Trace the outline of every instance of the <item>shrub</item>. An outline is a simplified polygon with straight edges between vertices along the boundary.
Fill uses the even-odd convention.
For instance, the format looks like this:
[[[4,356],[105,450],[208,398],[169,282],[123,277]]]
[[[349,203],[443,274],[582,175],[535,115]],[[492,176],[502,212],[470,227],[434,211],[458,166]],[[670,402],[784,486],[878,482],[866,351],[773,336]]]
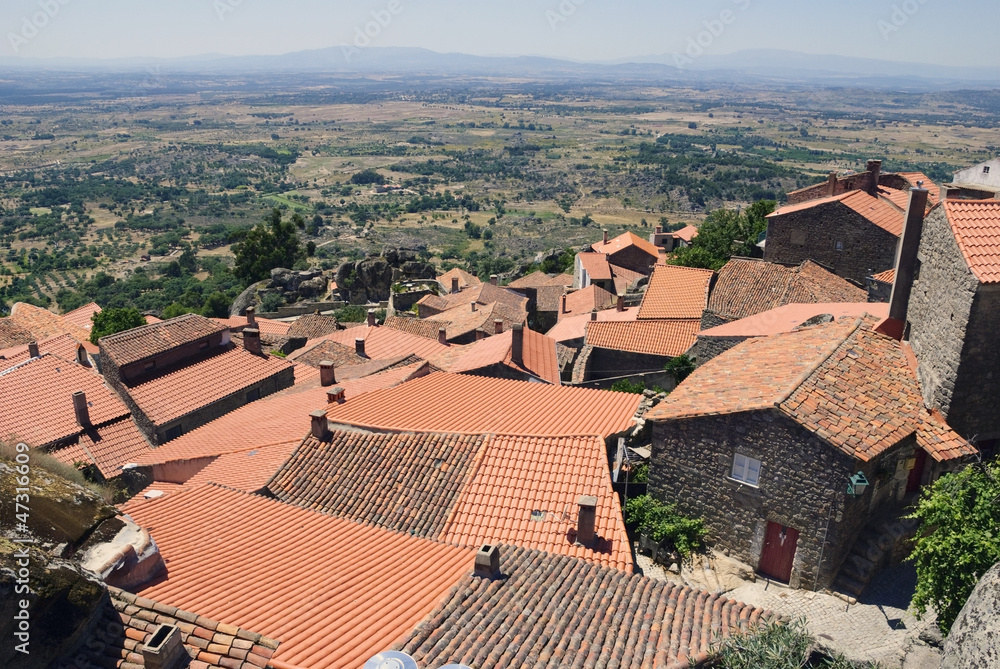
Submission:
[[[721,669],[878,669],[878,665],[873,663],[853,663],[840,656],[829,658],[815,651],[815,641],[806,628],[804,619],[798,618],[786,624],[772,620],[751,634],[730,636],[713,646],[712,653],[717,659],[711,666]]]
[[[627,379],[622,379],[613,383],[610,389],[613,392],[620,392],[634,394],[642,394],[645,389],[645,384],[642,382],[633,383]]]
[[[266,293],[261,299],[261,310],[264,312],[276,312],[279,307],[283,306],[285,302],[282,296],[276,293]]]
[[[701,548],[706,532],[703,521],[686,517],[677,512],[675,504],[662,502],[647,494],[629,499],[626,505],[626,520],[631,524],[636,524],[640,532],[648,535],[655,541],[659,543],[666,541],[684,558],[690,557],[696,549]]]

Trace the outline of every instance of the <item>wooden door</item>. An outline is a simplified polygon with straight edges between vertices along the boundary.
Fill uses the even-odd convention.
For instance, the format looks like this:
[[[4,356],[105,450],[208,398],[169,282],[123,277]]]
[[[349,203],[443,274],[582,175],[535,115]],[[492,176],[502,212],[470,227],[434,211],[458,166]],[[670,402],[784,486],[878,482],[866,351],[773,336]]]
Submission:
[[[768,522],[765,537],[765,541],[758,569],[759,572],[781,582],[788,583],[790,578],[799,535],[799,530],[772,522]]]
[[[927,453],[921,448],[915,449],[915,466],[910,470],[906,490],[906,494],[915,493],[920,489],[926,463],[927,459]]]

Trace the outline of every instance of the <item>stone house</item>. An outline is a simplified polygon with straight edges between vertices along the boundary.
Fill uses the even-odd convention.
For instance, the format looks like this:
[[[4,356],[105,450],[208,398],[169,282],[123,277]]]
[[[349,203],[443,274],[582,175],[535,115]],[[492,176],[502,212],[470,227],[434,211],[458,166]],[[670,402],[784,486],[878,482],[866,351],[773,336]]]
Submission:
[[[684,513],[704,518],[712,542],[765,575],[799,588],[818,589],[830,586],[868,521],[884,506],[895,504],[975,453],[975,449],[948,427],[941,416],[925,409],[905,345],[873,330],[875,319],[844,319],[769,337],[750,339],[703,365],[645,417],[653,424],[650,493],[676,503]],[[871,484],[865,489],[853,488],[861,474]]]
[[[953,176],[952,187],[960,190],[982,193],[982,197],[996,197],[1000,192],[1000,158],[995,158],[971,167],[956,171]]]
[[[641,274],[648,276],[659,259],[659,248],[629,231],[613,239],[609,240],[605,230],[603,242],[591,245],[593,252],[606,255],[610,264]]]
[[[229,326],[191,313],[172,319],[136,328],[101,338],[99,342],[103,372],[107,383],[130,409],[137,424],[153,443],[162,444],[241,406],[294,385],[293,367],[289,362],[262,354],[259,331],[251,328],[242,329],[244,347],[233,344]]]
[[[918,255],[919,262],[906,316],[909,341],[919,360],[918,373],[925,401],[940,411],[960,434],[991,448],[1000,436],[1000,393],[996,389],[996,379],[1000,377],[1000,352],[996,345],[996,334],[1000,329],[1000,209],[1000,201],[948,201],[932,210],[923,223]]]

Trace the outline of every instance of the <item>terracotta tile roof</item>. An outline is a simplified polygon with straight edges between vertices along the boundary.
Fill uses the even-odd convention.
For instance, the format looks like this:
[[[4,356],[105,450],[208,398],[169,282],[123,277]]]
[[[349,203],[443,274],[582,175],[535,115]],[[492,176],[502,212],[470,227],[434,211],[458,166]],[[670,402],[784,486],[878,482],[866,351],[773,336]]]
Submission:
[[[465,480],[468,471],[486,438],[482,436],[434,433],[376,433],[353,430],[333,430],[329,437],[321,441],[310,435],[267,484],[268,491],[279,501],[423,538],[438,539]]]
[[[887,202],[871,195],[862,190],[854,190],[835,196],[823,198],[783,207],[766,217],[771,218],[833,204],[839,203],[864,217],[879,227],[894,235],[899,236],[902,232],[904,215],[898,208]]]
[[[668,265],[662,265],[655,267],[641,304],[638,319],[683,319],[700,318],[707,305],[710,285],[715,273],[711,270]]]
[[[327,388],[320,387],[318,377],[313,383],[293,387],[238,408],[157,448],[138,459],[139,464],[148,465],[218,456],[291,441],[298,443],[310,430],[310,413],[327,407]],[[358,379],[342,380],[338,377],[337,387],[344,388],[347,400],[355,399],[366,393],[398,385],[423,372],[425,363],[418,363]]]
[[[700,329],[700,319],[674,319],[672,320],[620,321],[600,321],[587,323],[586,345],[601,348],[653,355],[675,357],[685,353],[695,344],[697,334]]]
[[[690,224],[679,230],[669,233],[674,237],[689,243],[698,235],[698,227]]]
[[[504,669],[508,667],[558,667],[562,669],[586,669],[592,667],[687,669],[692,658],[702,666],[718,637],[749,633],[774,614],[713,594],[540,551],[501,545],[499,566],[505,578],[490,580],[466,574],[427,618],[394,647],[413,656],[419,667],[436,667],[455,662],[482,669]]]
[[[270,319],[255,317],[255,327],[260,331],[261,335],[269,334],[283,336],[287,335],[291,327],[290,323],[283,322]],[[251,326],[248,320],[245,316],[232,316],[228,318],[216,318],[210,319],[229,328],[231,332],[239,332]]]
[[[563,285],[550,285],[535,288],[535,311],[539,312],[560,313],[562,302],[562,296],[567,294],[567,287]]]
[[[977,449],[950,428],[943,417],[937,410],[933,410],[927,418],[923,420],[917,432],[917,444],[937,461],[942,461],[976,455]]]
[[[228,330],[228,326],[196,314],[187,314],[159,323],[143,326],[101,338],[100,343],[102,354],[108,356],[114,364],[119,367],[144,360],[165,352],[184,344],[193,342]]]
[[[78,327],[90,332],[93,324],[92,316],[101,312],[101,308],[95,301],[66,313],[62,315],[64,321]]]
[[[334,332],[319,339],[308,342],[305,348],[289,356],[289,359],[298,359],[314,346],[322,341],[331,341],[355,350],[355,340],[360,338],[365,340],[365,354],[370,359],[386,359],[408,354],[413,354],[425,359],[449,349],[449,345],[441,345],[437,341],[381,326],[371,327],[364,325],[345,330]]]
[[[581,266],[587,273],[591,280],[606,281],[613,279],[612,270],[606,255],[598,253],[587,252],[577,254],[577,258]]]
[[[717,280],[709,299],[708,310],[726,318],[740,319],[791,303],[863,302],[867,300],[867,292],[808,260],[798,267],[790,268],[760,260],[741,258],[734,258],[719,271]]]
[[[558,342],[563,342],[585,338],[587,325],[591,322],[590,314],[569,315],[562,319],[545,334]],[[640,307],[630,307],[620,312],[615,309],[609,309],[597,312],[597,321],[632,321],[636,320]]]
[[[902,172],[898,174],[903,177],[910,183],[912,187],[916,187],[918,181],[923,181],[923,187],[929,191],[929,196],[928,200],[930,207],[938,204],[940,200],[940,187],[922,172]]]
[[[1000,201],[946,201],[944,205],[945,212],[959,247],[969,268],[980,282],[987,284],[1000,282]]]
[[[387,316],[386,320],[383,327],[397,330],[429,339],[437,340],[439,328],[443,325],[438,322],[403,316]]]
[[[598,243],[591,245],[594,251],[612,256],[621,251],[630,247],[636,247],[646,252],[654,258],[658,258],[659,253],[659,249],[647,240],[640,237],[631,232],[627,232],[619,236],[609,240],[607,244],[602,243]]]
[[[145,314],[144,318],[147,324],[151,324],[162,323],[164,319],[161,319],[155,316],[150,314]]]
[[[456,307],[469,305],[473,302],[483,305],[499,302],[513,308],[523,310],[527,309],[528,298],[520,293],[488,283],[484,283],[461,290],[457,293],[449,293],[445,295],[428,295],[417,302],[418,305],[427,307],[440,312]]]
[[[39,342],[39,350],[42,354],[49,353],[68,361],[78,361],[79,349],[85,347],[70,335],[64,334]],[[20,345],[0,350],[0,372],[5,370],[29,359],[28,345]],[[89,357],[85,366],[90,367]]]
[[[895,280],[895,269],[891,269],[874,275],[872,278],[877,281],[890,284],[893,284]]]
[[[186,359],[178,365],[142,377],[136,385],[126,384],[128,394],[154,424],[160,425],[181,417],[243,390],[273,376],[290,367],[289,363],[279,358],[258,356],[238,347],[231,345],[227,347],[217,347],[197,357]]]
[[[33,341],[36,341],[36,337],[26,328],[20,325],[8,317],[0,318],[0,348],[5,349],[16,346],[25,345]]]
[[[291,323],[287,333],[288,337],[296,338],[315,339],[329,334],[338,330],[338,323],[336,317],[332,315],[314,314],[306,314],[301,316]]]
[[[201,615],[256,630],[282,641],[273,659],[309,669],[357,668],[371,656],[388,648],[419,623],[473,565],[474,551],[375,528],[214,485],[205,485],[135,509],[133,519],[152,533],[168,566],[166,577],[141,589],[138,594],[167,604],[198,611]]]
[[[574,279],[572,275],[568,274],[549,275],[540,271],[535,271],[508,284],[509,288],[518,290],[526,288],[531,288],[552,287],[561,286],[565,287],[572,286]]]
[[[121,667],[125,669],[138,669],[145,666],[141,650],[162,623],[179,627],[182,642],[191,660],[190,669],[265,669],[279,642],[249,631],[208,619],[195,613],[180,610],[112,587],[107,587],[110,597],[100,604],[91,629],[74,651],[56,664],[65,669],[90,669],[94,667]]]
[[[427,359],[437,369],[455,373],[472,373],[496,365],[504,365],[518,371],[527,373],[550,384],[558,385],[561,383],[557,356],[555,346],[557,342],[542,334],[524,327],[523,332],[522,354],[523,358],[521,364],[513,362],[512,349],[514,332],[510,330],[464,346],[456,347]]]
[[[98,428],[86,430],[71,445],[49,452],[53,457],[67,464],[82,462],[95,465],[107,480],[120,475],[122,466],[131,463],[152,450],[152,446],[131,418],[127,417]]]
[[[611,436],[629,429],[634,425],[633,416],[641,400],[641,396],[597,390],[438,372],[403,384],[396,388],[373,392],[342,404],[328,407],[329,421],[373,429],[534,435],[541,436],[586,435]]]
[[[90,331],[67,321],[62,317],[47,310],[27,303],[16,303],[12,306],[9,319],[31,333],[35,341],[39,341],[52,338],[62,334],[69,334],[81,342],[89,342]]]
[[[841,451],[865,461],[922,429],[930,415],[924,408],[916,376],[898,342],[872,331],[875,319],[844,320],[777,335],[747,340],[700,367],[663,402],[645,416],[650,420],[667,420],[702,415],[732,413],[776,408]],[[943,446],[937,456],[954,457],[970,453]],[[959,437],[939,437],[942,443],[951,444]]]
[[[617,297],[594,283],[584,288],[569,293],[566,298],[566,313],[559,312],[559,320],[573,315],[588,314],[595,309],[599,311],[607,309],[615,304]]]
[[[443,286],[445,290],[451,290],[453,276],[459,279],[459,290],[480,285],[484,283],[471,273],[457,267],[446,272],[438,277],[438,282]]]
[[[516,324],[526,325],[528,317],[527,312],[519,308],[515,308],[499,302],[495,302],[485,305],[477,305],[473,312],[471,303],[457,306],[440,313],[428,317],[423,321],[439,328],[443,326],[446,328],[446,338],[450,340],[469,335],[481,327],[488,334],[493,334],[495,330],[495,320],[503,320],[503,331],[508,331]],[[435,330],[435,339],[438,331]]]
[[[442,541],[473,547],[498,543],[534,548],[574,557],[625,571],[632,571],[632,557],[617,494],[612,489],[604,439],[600,437],[527,437],[494,435],[484,444],[443,530]],[[599,538],[595,547],[589,548],[575,544],[579,509],[578,500],[583,494],[597,497],[596,533]]]
[[[129,411],[113,391],[104,385],[101,377],[89,369],[49,354],[44,354],[0,373],[0,439],[19,440],[37,447],[70,438],[81,433],[83,429],[77,424],[71,394],[77,391],[85,391],[89,409],[89,416],[93,425],[97,426],[129,415]]]
[[[640,279],[644,278],[648,275],[627,268],[616,265],[612,263],[610,265],[615,282],[618,289],[618,293],[626,293],[627,289]]]
[[[855,303],[789,304],[750,317],[701,331],[697,335],[709,337],[755,337],[789,332],[816,316],[827,314],[832,315],[835,319],[848,318],[853,320],[866,314],[882,319],[888,316],[889,305],[885,303],[874,303],[863,302]]]
[[[333,341],[325,340],[320,340],[315,344],[298,350],[289,355],[287,359],[296,363],[318,369],[320,362],[327,360],[334,363],[338,367],[343,367],[362,364],[369,362],[369,358],[357,355],[356,349],[353,345],[349,347]]]

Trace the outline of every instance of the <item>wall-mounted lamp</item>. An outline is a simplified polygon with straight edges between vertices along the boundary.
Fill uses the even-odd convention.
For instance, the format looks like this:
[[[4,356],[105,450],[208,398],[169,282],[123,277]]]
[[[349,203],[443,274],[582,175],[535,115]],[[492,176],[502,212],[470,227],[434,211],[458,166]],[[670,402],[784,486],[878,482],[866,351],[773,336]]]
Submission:
[[[851,476],[848,483],[847,490],[848,494],[857,497],[862,496],[869,484],[867,479],[861,471]]]

